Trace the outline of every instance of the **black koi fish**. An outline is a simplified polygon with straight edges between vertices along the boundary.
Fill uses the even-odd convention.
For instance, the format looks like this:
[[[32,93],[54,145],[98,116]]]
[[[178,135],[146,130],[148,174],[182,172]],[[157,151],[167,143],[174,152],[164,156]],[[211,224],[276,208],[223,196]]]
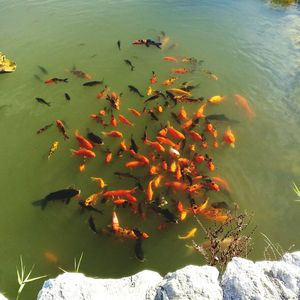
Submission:
[[[83,86],[89,86],[89,87],[97,85],[103,84],[103,82],[104,80],[100,81],[91,81],[83,83]]]
[[[121,50],[121,41],[119,39],[117,42],[118,49]]]
[[[87,137],[89,140],[95,144],[102,145],[104,144],[102,138],[92,132],[88,132]]]
[[[43,67],[39,65],[38,64],[38,68],[43,72],[41,73],[48,74],[48,71]]]
[[[80,194],[80,190],[79,190],[71,188],[68,189],[64,189],[53,192],[44,197],[43,199],[32,202],[33,205],[36,206],[41,206],[42,209],[46,209],[45,208],[50,201],[63,200],[63,202],[67,204],[69,203],[71,198]]]
[[[94,233],[97,233],[97,230],[92,216],[91,215],[89,219],[88,223],[89,221],[89,226]]]
[[[67,93],[63,94],[65,95],[65,99],[69,101],[71,100],[71,98],[69,94]]]
[[[44,104],[50,107],[51,105],[49,104],[51,103],[46,101],[42,98],[37,97],[35,98],[39,103]]]
[[[52,123],[50,124],[49,124],[41,128],[37,131],[37,134],[39,134],[45,131],[51,127],[52,125],[53,127],[53,123]]]
[[[130,91],[136,93],[141,97],[143,97],[145,96],[141,94],[139,90],[135,87],[131,85],[128,85]]]
[[[135,67],[136,66],[133,66],[130,60],[126,59],[125,58],[124,62],[131,67],[131,71],[133,71]]]

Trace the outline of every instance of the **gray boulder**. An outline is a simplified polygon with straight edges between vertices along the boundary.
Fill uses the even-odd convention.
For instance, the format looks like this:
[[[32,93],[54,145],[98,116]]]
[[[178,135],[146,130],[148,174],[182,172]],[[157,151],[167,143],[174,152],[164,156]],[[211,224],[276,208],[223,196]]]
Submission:
[[[218,279],[219,274],[218,270],[214,267],[206,266],[198,267],[200,266],[189,265],[172,273],[168,273],[156,288],[156,294],[155,292],[154,300],[202,300],[208,299],[215,300],[223,299],[223,294]],[[146,297],[146,299],[152,299],[154,298]]]
[[[139,299],[144,299],[147,290],[161,281],[162,277],[156,272],[146,270],[131,276],[118,279],[99,279],[89,278],[82,274],[78,273],[64,273],[56,278],[45,281],[42,289],[38,295],[38,300],[97,300],[101,299],[108,300],[117,300],[122,299],[126,300]]]
[[[224,295],[224,300],[234,299],[237,300],[248,300],[252,299],[259,300],[265,300],[300,299],[300,252],[295,252],[291,254],[285,254],[281,261],[265,261],[253,263],[252,261],[240,258],[235,258],[228,264],[225,272],[222,278],[222,284]]]

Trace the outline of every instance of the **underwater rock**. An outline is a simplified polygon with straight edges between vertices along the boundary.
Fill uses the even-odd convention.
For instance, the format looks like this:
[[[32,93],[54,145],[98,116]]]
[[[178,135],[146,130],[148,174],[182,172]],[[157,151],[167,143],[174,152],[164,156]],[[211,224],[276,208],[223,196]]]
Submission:
[[[276,300],[283,299],[299,299],[300,291],[300,252],[286,253],[280,261],[263,261],[254,263],[248,260],[240,258],[235,258],[228,264],[225,272],[222,278],[222,286],[224,294],[224,300],[229,299],[243,300],[252,299]]]
[[[10,60],[6,58],[4,54],[1,51],[0,54],[0,73],[13,72],[16,70],[16,64]]]

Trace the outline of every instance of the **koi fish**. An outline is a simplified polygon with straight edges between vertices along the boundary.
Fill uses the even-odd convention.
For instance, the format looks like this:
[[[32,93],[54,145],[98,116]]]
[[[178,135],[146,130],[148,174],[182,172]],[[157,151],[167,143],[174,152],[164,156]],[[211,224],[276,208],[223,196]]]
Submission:
[[[133,71],[135,67],[136,66],[133,66],[130,60],[126,59],[125,58],[124,62],[131,67],[131,71]]]
[[[177,79],[178,81],[178,77],[172,77],[162,82],[162,85],[167,86],[172,85]]]
[[[156,138],[160,144],[163,144],[168,145],[173,147],[177,147],[177,146],[174,142],[169,139],[165,137],[159,136],[156,137]]]
[[[165,148],[157,142],[153,142],[147,139],[143,142],[148,145],[149,145],[158,152],[165,152]]]
[[[76,129],[75,133],[75,137],[78,142],[79,142],[80,146],[80,147],[88,149],[92,149],[93,147],[93,145],[79,133],[78,129]]]
[[[44,104],[50,107],[51,105],[49,104],[51,103],[46,101],[42,98],[37,97],[35,98],[39,103]]]
[[[176,88],[172,88],[172,89],[167,90],[172,93],[173,93],[180,95],[189,96],[193,95],[191,93],[181,89]]]
[[[50,148],[48,156],[48,160],[49,160],[53,153],[57,150],[59,142],[58,141],[54,141],[56,142],[53,142]]]
[[[103,80],[101,81],[92,81],[86,82],[81,85],[85,86],[92,87],[92,86],[99,85],[103,84]]]
[[[105,159],[105,163],[110,163],[112,161],[113,157],[112,152],[108,149],[106,152]]]
[[[114,131],[106,132],[103,131],[102,134],[109,137],[122,138],[123,136],[123,134],[122,133],[118,131]]]
[[[92,141],[92,143],[100,145],[103,145],[104,144],[101,138],[97,135],[92,132],[88,132],[87,137],[88,139]]]
[[[45,209],[46,205],[47,207],[48,202],[58,200],[64,200],[64,201],[67,205],[70,201],[70,199],[80,194],[80,190],[79,190],[71,188],[69,189],[64,189],[53,192],[44,197],[43,199],[35,201],[32,204],[35,206],[41,206],[42,209]]]
[[[137,93],[140,97],[144,97],[145,96],[141,94],[139,90],[135,87],[131,85],[128,85],[129,90],[132,92]]]
[[[113,114],[111,116],[110,125],[114,127],[117,127],[117,121]]]
[[[106,186],[107,186],[102,178],[98,177],[90,177],[92,181],[93,181],[97,182],[100,189],[102,189]]]
[[[115,211],[113,211],[112,214],[112,225],[111,223],[112,229],[113,231],[117,231],[120,227],[119,225],[119,221],[117,215]]]
[[[94,233],[97,233],[96,225],[95,224],[92,216],[90,216],[89,220],[88,223],[89,221],[89,226]]]
[[[121,41],[119,39],[117,42],[118,49],[121,50]]]
[[[130,168],[142,166],[146,165],[144,162],[140,161],[130,161],[126,163],[125,166],[125,167]]]
[[[191,229],[185,236],[178,236],[179,239],[188,239],[194,237],[197,231],[197,228],[195,228]]]
[[[105,85],[104,89],[99,92],[96,97],[98,98],[96,99],[103,99],[105,96],[106,91],[107,93],[108,87],[109,86]]]
[[[238,94],[236,94],[234,95],[235,99],[235,103],[243,109],[246,113],[248,117],[249,118],[251,119],[255,117],[256,115],[254,111],[251,108],[246,98]]]
[[[53,124],[53,123],[46,125],[38,130],[36,133],[39,134],[45,131],[54,125]]]
[[[171,62],[177,62],[177,59],[175,57],[167,56],[163,58],[163,60]]]
[[[39,65],[38,64],[38,68],[43,72],[41,73],[48,74],[48,71],[43,67]]]
[[[54,83],[57,84],[55,83],[61,82],[68,83],[68,78],[63,79],[57,78],[53,78],[51,79],[43,81],[45,82],[43,83],[48,84]]]
[[[50,263],[54,264],[55,266],[58,262],[58,258],[57,255],[50,251],[46,251],[42,253],[44,254],[43,255],[46,260]]]
[[[178,119],[182,120],[186,120],[187,118],[187,113],[182,105],[181,108],[178,114]]]
[[[88,198],[83,201],[83,204],[86,206],[92,205],[92,206],[96,205],[99,199],[99,198],[102,194],[102,192],[97,192],[99,193],[94,193],[88,197]]]
[[[221,96],[217,95],[218,96],[214,96],[208,99],[208,102],[214,104],[216,104],[224,101],[226,97],[225,96]]]
[[[75,150],[71,149],[71,152],[76,155],[78,156],[82,156],[87,158],[88,157],[96,157],[96,155],[93,151],[86,149],[80,148],[79,150]]]
[[[65,97],[66,100],[70,101],[71,99],[70,95],[68,93],[64,93]]]
[[[85,72],[79,70],[78,71],[74,65],[73,68],[69,71],[73,74],[80,78],[86,79],[87,80],[91,80],[92,78],[93,77],[89,74]]]
[[[152,201],[153,196],[153,192],[152,185],[153,180],[150,180],[147,187],[146,193],[147,199],[148,201]]]
[[[178,69],[174,69],[173,68],[172,73],[180,74],[184,74],[192,71],[190,70],[192,69],[184,68],[176,68]]]
[[[151,96],[153,94],[153,90],[152,86],[149,86],[146,93],[147,96]]]
[[[119,114],[119,119],[123,124],[133,126],[135,125],[131,122],[121,114]]]
[[[185,138],[185,136],[179,131],[174,128],[175,127],[169,126],[168,129],[168,133],[173,137],[177,139],[184,140]]]
[[[210,178],[212,179],[212,180],[216,182],[226,190],[227,190],[230,194],[231,190],[227,181],[224,179],[220,177],[215,176]]]
[[[157,81],[157,76],[155,72],[153,70],[152,73],[152,77],[150,79],[150,84],[155,84]]]
[[[228,143],[233,149],[235,146],[235,137],[230,128],[231,127],[228,127],[225,133],[224,138],[224,142]]]
[[[66,133],[66,132],[63,122],[60,120],[56,120],[56,124],[58,129],[63,135],[65,140],[68,139],[69,139],[69,137]]]
[[[192,130],[188,131],[188,132],[190,136],[193,140],[203,141],[203,139],[201,135],[201,134],[198,133]]]
[[[124,196],[128,194],[132,194],[135,193],[137,188],[134,188],[130,190],[121,190],[123,189],[118,190],[106,191],[103,195],[103,197],[112,197],[116,196],[116,197],[120,196],[118,197]]]
[[[128,108],[129,111],[136,116],[139,117],[141,116],[141,113],[136,110],[132,108]]]
[[[166,186],[171,188],[175,190],[182,190],[182,191],[187,189],[187,187],[186,183],[181,182],[177,181],[170,181],[165,183]]]

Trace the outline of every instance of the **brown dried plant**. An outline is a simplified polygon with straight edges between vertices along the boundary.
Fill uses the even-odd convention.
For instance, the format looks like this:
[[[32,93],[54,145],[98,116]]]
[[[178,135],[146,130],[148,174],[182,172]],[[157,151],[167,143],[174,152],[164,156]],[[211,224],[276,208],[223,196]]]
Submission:
[[[224,270],[228,262],[235,256],[242,257],[246,257],[252,249],[252,241],[251,237],[255,231],[256,227],[249,230],[249,226],[253,217],[246,212],[236,215],[232,215],[228,220],[221,224],[216,224],[206,229],[199,219],[195,216],[198,223],[205,233],[206,237],[205,236],[206,241],[198,245],[193,239],[193,247],[203,255],[209,265],[218,267],[222,271]]]

